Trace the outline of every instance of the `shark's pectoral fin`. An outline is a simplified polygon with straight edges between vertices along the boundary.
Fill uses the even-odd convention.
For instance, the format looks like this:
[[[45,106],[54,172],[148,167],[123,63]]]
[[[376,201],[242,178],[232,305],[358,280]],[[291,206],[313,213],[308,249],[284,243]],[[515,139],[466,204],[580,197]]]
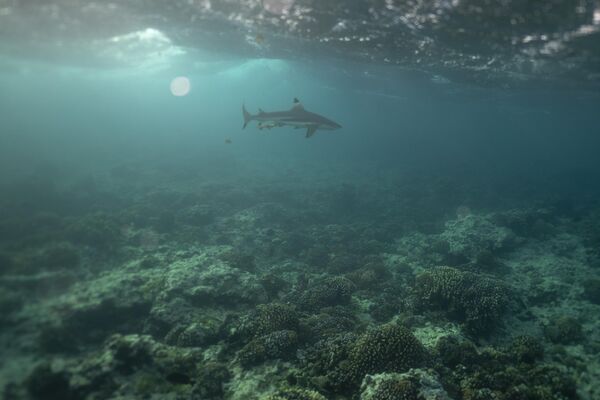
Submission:
[[[306,138],[311,138],[309,137],[313,136],[317,129],[317,125],[312,125],[308,127],[306,133]]]

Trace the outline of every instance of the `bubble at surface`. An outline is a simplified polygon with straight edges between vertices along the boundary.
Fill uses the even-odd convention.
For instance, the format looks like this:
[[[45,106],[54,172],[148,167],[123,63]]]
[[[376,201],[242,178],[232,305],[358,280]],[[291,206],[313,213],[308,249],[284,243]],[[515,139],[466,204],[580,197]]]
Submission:
[[[186,77],[180,76],[182,77],[177,77],[172,80],[170,86],[171,93],[175,96],[185,96],[190,92],[191,86],[189,79]]]
[[[263,8],[271,13],[279,15],[284,15],[288,13],[296,0],[263,0],[262,3]]]

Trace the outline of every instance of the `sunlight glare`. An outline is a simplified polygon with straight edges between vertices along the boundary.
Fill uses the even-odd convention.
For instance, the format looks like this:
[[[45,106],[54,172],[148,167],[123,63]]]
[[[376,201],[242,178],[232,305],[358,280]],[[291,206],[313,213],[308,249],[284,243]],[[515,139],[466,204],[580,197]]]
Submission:
[[[171,93],[175,96],[186,96],[189,92],[191,88],[190,82],[188,78],[183,76],[174,78],[171,82],[170,87]]]

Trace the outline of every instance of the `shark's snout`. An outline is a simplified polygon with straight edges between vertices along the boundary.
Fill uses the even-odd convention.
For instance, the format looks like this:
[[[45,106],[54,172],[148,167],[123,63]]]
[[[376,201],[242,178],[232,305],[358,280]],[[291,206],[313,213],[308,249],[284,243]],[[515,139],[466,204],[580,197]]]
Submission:
[[[343,127],[339,124],[332,121],[331,122],[325,125],[324,125],[319,129],[330,130],[336,130],[341,128]]]

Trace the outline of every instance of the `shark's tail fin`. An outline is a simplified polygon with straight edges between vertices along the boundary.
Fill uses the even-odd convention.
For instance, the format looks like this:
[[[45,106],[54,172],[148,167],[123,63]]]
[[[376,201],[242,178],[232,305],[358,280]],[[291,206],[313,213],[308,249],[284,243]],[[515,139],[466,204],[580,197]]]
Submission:
[[[245,128],[247,125],[252,119],[252,116],[246,109],[244,104],[242,107],[244,122],[243,128]]]

